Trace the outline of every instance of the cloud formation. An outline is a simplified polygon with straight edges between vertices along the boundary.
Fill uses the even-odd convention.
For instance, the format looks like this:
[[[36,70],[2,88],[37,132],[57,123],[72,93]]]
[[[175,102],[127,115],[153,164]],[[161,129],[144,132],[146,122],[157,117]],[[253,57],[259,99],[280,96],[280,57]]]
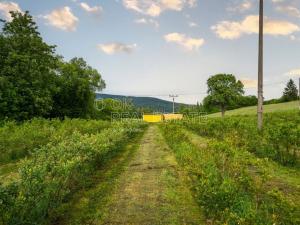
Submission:
[[[190,21],[192,22],[188,22],[188,26],[191,27],[198,27],[198,24],[194,22]]]
[[[44,17],[49,23],[51,25],[62,30],[67,31],[75,31],[76,29],[77,24],[79,20],[72,12],[70,8],[66,6],[65,7],[58,9],[54,10],[49,14],[44,16]]]
[[[246,34],[251,34],[258,33],[259,17],[256,15],[248,15],[244,20],[240,21],[220,21],[217,25],[210,27],[216,34],[219,38],[226,39],[236,39]],[[269,35],[280,36],[278,35],[285,36],[290,35],[295,32],[300,31],[300,27],[293,23],[283,20],[273,20],[265,17],[264,26],[264,33]]]
[[[137,12],[146,15],[150,16],[155,17],[159,16],[162,12],[169,10],[177,11],[181,11],[184,7],[195,7],[196,5],[197,0],[155,0],[151,1],[147,0],[123,0],[123,4],[126,8]]]
[[[164,36],[165,41],[172,43],[175,43],[183,47],[187,50],[189,51],[198,50],[204,43],[205,42],[204,39],[200,38],[192,38],[188,37],[184,34],[178,33],[174,32],[176,33],[170,33]]]
[[[284,0],[272,0],[273,3],[280,3],[286,1]]]
[[[101,6],[94,6],[92,7],[87,4],[88,3],[82,2],[79,4],[81,8],[87,12],[96,14],[100,14],[103,10]]]
[[[289,15],[293,17],[300,18],[300,10],[297,8],[293,6],[277,6],[276,9],[278,11]]]
[[[240,13],[244,12],[253,8],[253,2],[249,0],[243,0],[243,1],[239,3],[234,5],[227,8],[228,11],[235,12],[242,12]]]
[[[286,73],[285,72],[285,76],[294,77],[300,77],[300,68],[298,69],[293,69]]]
[[[257,80],[244,78],[244,79],[239,80],[243,83],[243,84],[245,88],[256,88],[257,86],[257,82],[258,84]]]
[[[100,44],[97,45],[98,49],[102,51],[107,54],[112,55],[116,53],[128,53],[126,54],[132,53],[137,46],[136,44],[126,44],[120,43],[114,42],[116,43]]]
[[[6,20],[11,21],[12,19],[11,14],[10,16],[10,11],[15,11],[22,12],[21,8],[20,7],[17,3],[13,2],[9,2],[3,1],[5,2],[0,2],[0,9],[1,15],[3,15]]]
[[[150,19],[146,18],[139,18],[141,19],[136,19],[134,22],[138,24],[148,24],[152,25],[157,28],[159,27],[159,24],[156,20],[149,18]]]

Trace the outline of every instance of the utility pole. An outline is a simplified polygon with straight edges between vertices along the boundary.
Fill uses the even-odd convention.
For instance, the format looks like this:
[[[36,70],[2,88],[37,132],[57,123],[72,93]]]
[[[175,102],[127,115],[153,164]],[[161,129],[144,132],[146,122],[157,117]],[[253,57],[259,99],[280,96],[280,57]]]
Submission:
[[[299,89],[298,87],[299,95],[299,111],[300,109],[300,76],[299,79]]]
[[[169,97],[173,99],[173,114],[175,114],[175,98],[179,97],[177,96],[179,95],[169,95]]]
[[[263,79],[263,42],[264,24],[263,26],[264,20],[264,4],[263,0],[260,0],[259,9],[259,44],[258,63],[258,98],[257,115],[257,119],[258,129],[261,130],[263,126]]]

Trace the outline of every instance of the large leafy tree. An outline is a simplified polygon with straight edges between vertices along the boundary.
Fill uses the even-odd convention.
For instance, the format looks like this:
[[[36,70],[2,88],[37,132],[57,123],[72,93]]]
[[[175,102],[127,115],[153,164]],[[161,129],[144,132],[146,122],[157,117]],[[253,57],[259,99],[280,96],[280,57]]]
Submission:
[[[54,96],[54,105],[52,113],[52,117],[63,117],[65,116],[73,118],[76,117],[92,117],[94,113],[94,107],[95,91],[100,91],[105,87],[105,83],[98,71],[89,66],[82,58],[74,58],[67,62],[61,62],[59,67],[57,71],[59,75],[57,80],[59,89]]]
[[[218,107],[221,111],[223,117],[225,114],[226,108],[236,103],[238,100],[243,94],[244,93],[243,88],[244,87],[242,83],[236,79],[234,75],[230,74],[218,74],[211,77],[207,80],[208,89],[207,94],[208,92],[208,96],[204,99],[204,105],[209,108],[214,107]]]
[[[35,23],[29,13],[11,12],[12,22],[3,21],[3,28],[0,34],[0,119],[9,118],[19,120],[29,119],[36,116],[48,116],[53,104],[52,95],[55,90],[55,70],[57,63],[57,58],[55,54],[55,47],[47,45],[42,39],[38,31]]]
[[[105,87],[105,83],[98,72],[87,64],[82,58],[74,58],[69,62],[65,62],[55,54],[55,46],[50,46],[43,41],[36,25],[29,13],[11,12],[12,22],[3,21],[3,28],[0,35],[0,119],[10,118],[8,119],[23,120],[30,119],[34,117],[85,117],[93,116],[94,108],[95,90],[101,90]]]
[[[292,79],[290,79],[287,84],[284,90],[283,95],[282,97],[283,101],[290,101],[297,100],[298,98],[298,90],[296,85]]]

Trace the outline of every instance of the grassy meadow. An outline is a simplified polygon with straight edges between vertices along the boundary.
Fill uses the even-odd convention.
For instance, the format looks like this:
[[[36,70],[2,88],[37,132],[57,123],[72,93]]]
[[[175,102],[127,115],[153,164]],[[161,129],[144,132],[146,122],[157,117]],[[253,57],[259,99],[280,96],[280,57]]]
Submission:
[[[140,223],[140,221],[153,218],[153,224],[180,224],[188,220],[192,224],[283,224],[300,224],[300,194],[300,113],[296,110],[280,111],[284,107],[296,108],[296,101],[288,104],[271,105],[266,107],[275,112],[265,114],[265,126],[262,132],[257,131],[255,115],[233,114],[224,118],[213,117],[197,120],[185,120],[148,125],[140,121],[111,122],[98,120],[73,119],[59,120],[35,119],[21,123],[4,122],[0,128],[0,221],[0,225],[31,224],[103,224],[110,223],[115,224]],[[252,112],[247,107],[234,112]],[[187,214],[182,207],[192,210]],[[124,204],[129,207],[124,210]],[[114,209],[117,214],[111,214]]]
[[[286,111],[295,110],[299,109],[299,101],[292,101],[290,102],[281,103],[275,104],[265,105],[264,107],[264,111],[265,113],[269,113],[281,111]],[[253,115],[257,113],[257,106],[248,106],[250,107],[245,107],[233,110],[226,111],[226,116],[239,115]],[[221,113],[216,113],[212,114],[207,115],[210,117],[221,117]]]

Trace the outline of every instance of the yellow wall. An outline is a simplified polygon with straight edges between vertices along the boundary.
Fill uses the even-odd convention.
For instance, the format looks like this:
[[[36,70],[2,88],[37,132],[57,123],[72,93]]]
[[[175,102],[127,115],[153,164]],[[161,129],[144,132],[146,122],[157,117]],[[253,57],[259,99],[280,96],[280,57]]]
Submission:
[[[152,114],[150,115],[143,115],[143,119],[145,122],[156,123],[154,122],[159,122],[163,121],[163,116],[159,114],[158,115]]]
[[[164,115],[164,120],[179,120],[183,119],[183,114],[164,114],[163,117]]]
[[[183,119],[183,115],[181,114],[150,114],[146,115],[143,115],[143,121],[153,123],[165,121],[174,120],[179,120]]]

